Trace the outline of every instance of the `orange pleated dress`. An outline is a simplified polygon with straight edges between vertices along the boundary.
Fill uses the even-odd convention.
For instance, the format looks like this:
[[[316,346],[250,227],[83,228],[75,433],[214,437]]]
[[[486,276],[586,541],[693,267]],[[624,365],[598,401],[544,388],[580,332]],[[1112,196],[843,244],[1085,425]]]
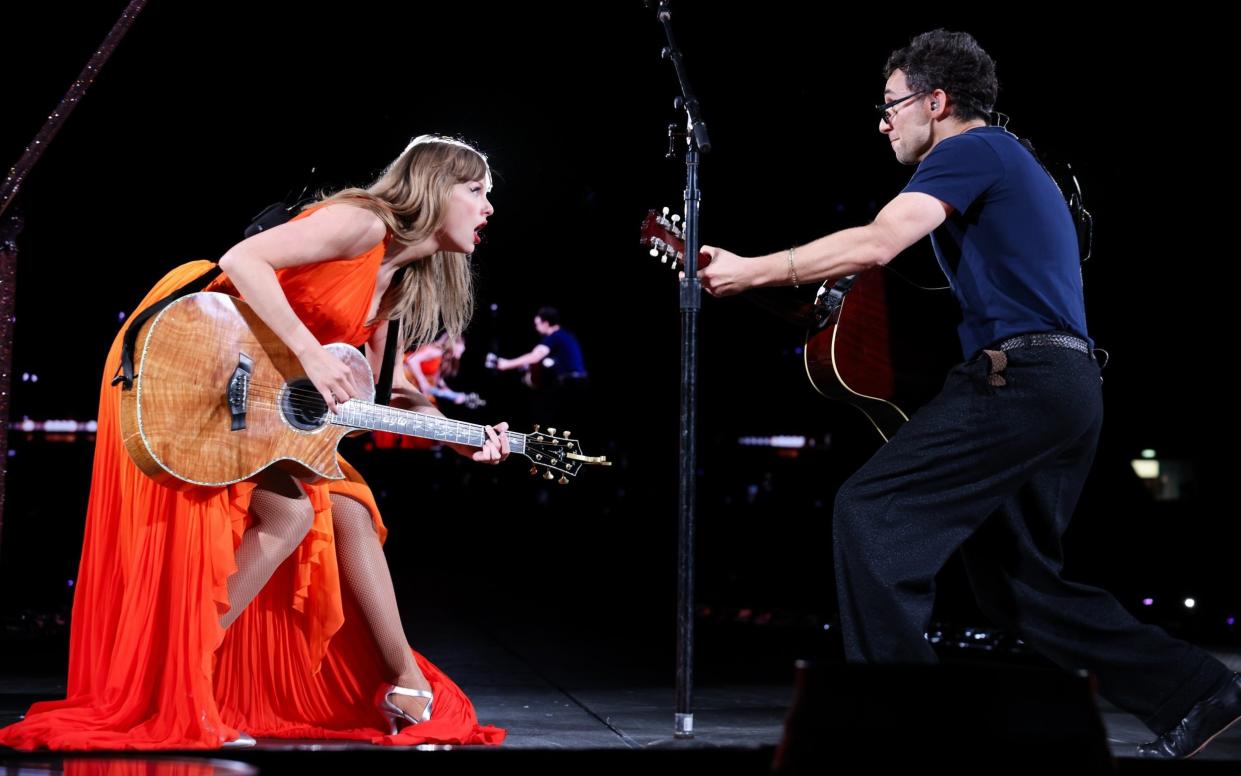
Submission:
[[[343,595],[332,533],[331,494],[350,496],[368,507],[382,542],[387,533],[368,485],[342,460],[348,478],[305,487],[316,514],[309,534],[227,632],[218,623],[228,609],[227,578],[236,571],[235,553],[248,524],[252,484],[176,490],[159,485],[136,468],[123,447],[119,427],[119,388],[110,384],[120,362],[120,334],[109,351],[102,381],[92,483],[72,616],[67,699],[33,704],[23,721],[0,730],[0,744],[21,749],[47,748],[60,750],[216,748],[242,730],[256,737],[347,739],[406,745],[425,743],[500,744],[505,734],[501,728],[479,725],[474,708],[460,688],[419,653],[413,654],[435,693],[432,719],[390,736],[373,697],[387,677],[377,646],[351,596]],[[366,324],[386,241],[357,256],[278,271],[279,280],[296,313],[321,342],[364,343],[372,332]],[[210,269],[210,262],[198,261],[175,268],[148,293],[139,311]],[[222,275],[207,289],[236,293]]]

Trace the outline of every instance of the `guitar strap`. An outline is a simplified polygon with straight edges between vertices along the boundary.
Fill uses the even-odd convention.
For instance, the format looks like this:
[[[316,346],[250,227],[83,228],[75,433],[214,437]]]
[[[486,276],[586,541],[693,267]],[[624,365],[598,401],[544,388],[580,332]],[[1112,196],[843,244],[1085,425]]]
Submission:
[[[213,265],[209,270],[143,310],[130,319],[124,334],[120,364],[111,385],[121,384],[123,390],[130,390],[135,376],[133,360],[133,355],[137,337],[142,324],[173,302],[188,294],[199,292],[220,274],[221,270],[218,265]]]
[[[130,390],[135,376],[133,355],[139,330],[145,322],[173,302],[189,294],[199,292],[220,274],[221,270],[217,264],[198,277],[192,280],[131,318],[125,331],[121,354],[121,361],[116,375],[112,381],[112,385],[122,384],[122,390]],[[396,342],[400,334],[399,320],[393,319],[388,322],[387,340],[375,399],[376,404],[386,405],[390,402],[395,358]],[[394,282],[399,282],[403,267]]]
[[[1076,177],[1068,163],[1059,163],[1054,172],[1038,153],[1029,139],[1018,137],[1018,142],[1026,148],[1061,192],[1072,219],[1078,240],[1080,261],[1084,262],[1091,257],[1093,246],[1093,218],[1091,213],[1085,208],[1081,189]]]
[[[376,386],[376,394],[375,403],[385,405],[390,404],[395,365],[396,343],[400,335],[399,319],[391,319],[388,323],[388,328],[382,364],[379,379]],[[402,267],[394,276],[392,283],[397,284],[401,283],[407,267]]]

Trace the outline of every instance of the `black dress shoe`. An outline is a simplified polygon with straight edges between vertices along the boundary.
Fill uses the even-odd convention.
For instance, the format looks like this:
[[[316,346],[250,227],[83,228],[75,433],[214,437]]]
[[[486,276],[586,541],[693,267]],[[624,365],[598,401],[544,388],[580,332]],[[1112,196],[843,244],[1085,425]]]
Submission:
[[[1233,674],[1229,681],[1219,689],[1194,705],[1179,724],[1153,741],[1137,746],[1137,756],[1142,758],[1181,759],[1190,757],[1197,753],[1216,737],[1241,718],[1241,674]]]

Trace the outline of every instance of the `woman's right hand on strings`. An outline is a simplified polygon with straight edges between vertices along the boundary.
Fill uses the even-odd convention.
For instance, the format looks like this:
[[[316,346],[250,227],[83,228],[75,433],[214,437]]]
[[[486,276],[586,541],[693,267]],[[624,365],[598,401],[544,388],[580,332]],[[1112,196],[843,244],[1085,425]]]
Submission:
[[[323,398],[329,409],[335,414],[339,414],[338,407],[348,400],[362,395],[362,390],[356,384],[354,374],[348,366],[324,347],[318,346],[311,349],[301,356],[299,360],[308,377]]]
[[[329,408],[335,413],[339,404],[362,393],[362,387],[356,387],[349,369],[322,346],[291,306],[280,284],[277,271],[356,255],[376,245],[387,234],[384,222],[372,212],[350,205],[325,205],[308,217],[288,222],[260,232],[238,243],[220,258],[219,266],[228,276],[237,292],[281,341],[296,354],[305,372]]]

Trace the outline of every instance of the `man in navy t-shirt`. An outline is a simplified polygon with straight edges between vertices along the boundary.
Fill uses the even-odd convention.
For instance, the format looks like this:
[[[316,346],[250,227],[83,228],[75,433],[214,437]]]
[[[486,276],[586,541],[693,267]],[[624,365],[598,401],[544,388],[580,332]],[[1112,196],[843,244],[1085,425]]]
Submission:
[[[757,287],[833,280],[882,266],[928,234],[964,316],[958,332],[965,361],[951,371],[940,394],[912,417],[838,492],[833,515],[835,570],[847,658],[859,662],[934,662],[937,657],[924,636],[932,613],[935,575],[959,548],[979,603],[988,615],[1064,668],[1091,670],[1103,696],[1142,719],[1159,737],[1137,748],[1139,757],[1189,757],[1241,716],[1241,679],[1204,651],[1139,622],[1106,591],[1061,578],[1061,541],[1091,466],[1102,421],[1101,381],[1087,330],[1076,232],[1064,198],[1039,161],[1005,128],[987,125],[997,92],[994,62],[970,35],[938,30],[921,35],[890,56],[879,127],[900,163],[918,166],[907,186],[866,226],[838,231],[795,249],[750,259],[707,245],[701,251],[711,262],[698,274],[706,291],[718,297]]]
[[[525,368],[530,370],[530,375],[539,375],[531,382],[539,391],[533,408],[537,419],[542,423],[562,427],[570,423],[580,429],[586,421],[585,416],[588,411],[587,386],[587,374],[580,346],[575,336],[561,326],[560,314],[557,309],[545,306],[539,309],[534,318],[534,327],[541,336],[540,342],[529,352],[511,359],[502,358],[496,359],[496,368],[502,371]]]
[[[568,331],[561,328],[559,311],[551,307],[541,307],[534,317],[534,327],[542,337],[539,343],[530,352],[511,359],[501,358],[496,361],[496,368],[502,371],[540,366],[549,373],[551,382],[561,384],[571,381],[584,381],[587,375],[580,346],[576,338]]]

